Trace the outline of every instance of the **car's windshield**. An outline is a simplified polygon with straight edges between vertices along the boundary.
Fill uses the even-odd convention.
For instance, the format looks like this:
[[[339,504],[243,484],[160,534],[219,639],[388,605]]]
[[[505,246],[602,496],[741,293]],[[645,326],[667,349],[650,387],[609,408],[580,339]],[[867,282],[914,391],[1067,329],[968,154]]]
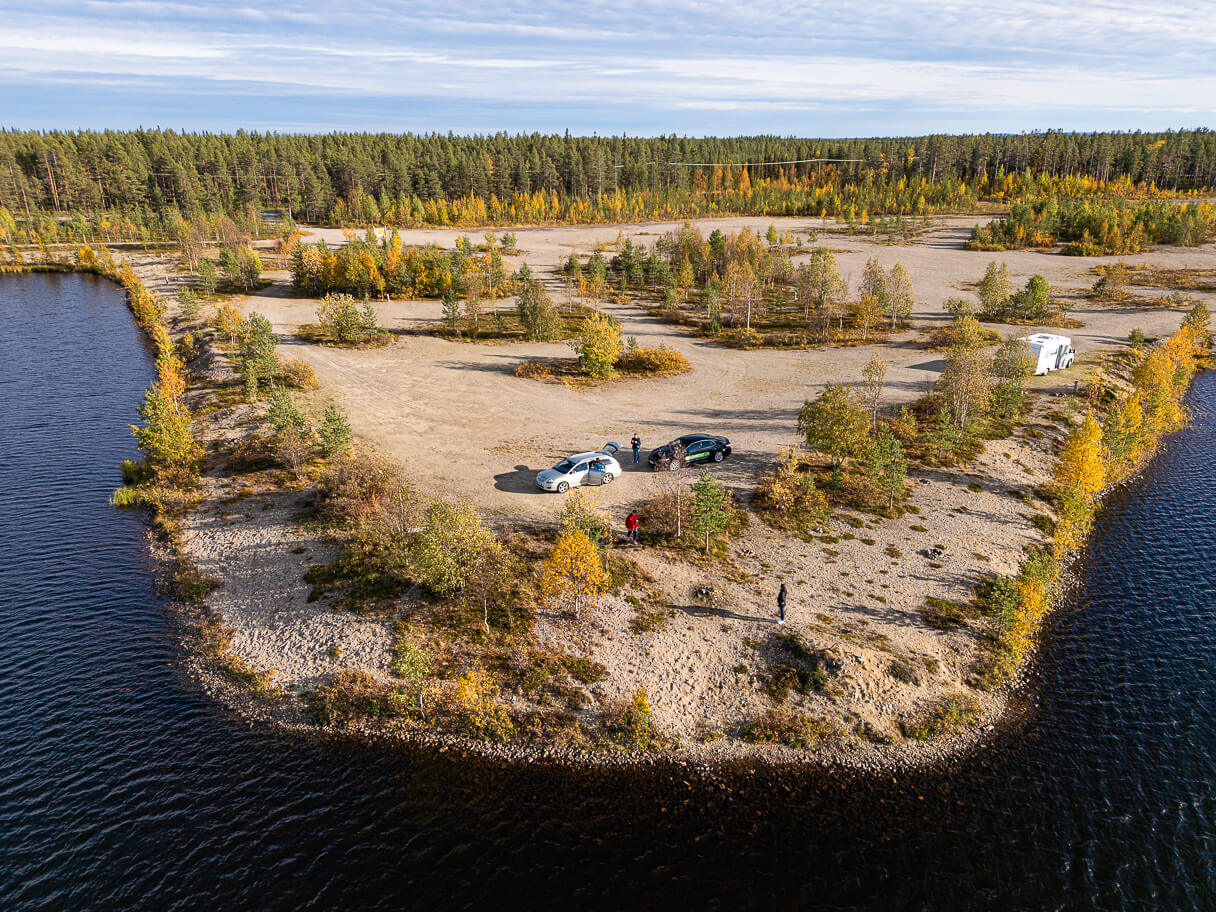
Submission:
[[[572,469],[574,464],[569,458],[562,460],[553,467],[553,471],[563,474],[567,474]]]

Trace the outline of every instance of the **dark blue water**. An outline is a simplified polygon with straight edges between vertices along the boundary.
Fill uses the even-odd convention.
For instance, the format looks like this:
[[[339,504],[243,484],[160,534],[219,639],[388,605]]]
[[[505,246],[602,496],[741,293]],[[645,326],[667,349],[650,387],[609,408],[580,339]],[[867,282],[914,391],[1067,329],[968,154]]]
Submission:
[[[1041,669],[1040,702],[1005,739],[946,772],[872,782],[782,773],[741,773],[723,785],[660,769],[627,777],[530,768],[517,770],[347,744],[291,740],[234,722],[181,677],[169,610],[154,588],[139,516],[107,507],[119,460],[135,453],[127,428],[151,371],[149,355],[113,286],[81,276],[40,276],[0,279],[0,905],[0,909],[620,909],[1214,909],[1216,903],[1216,376],[1201,376],[1192,394],[1196,426],[1173,438],[1148,475],[1117,498],[1098,526],[1084,590],[1055,623]]]

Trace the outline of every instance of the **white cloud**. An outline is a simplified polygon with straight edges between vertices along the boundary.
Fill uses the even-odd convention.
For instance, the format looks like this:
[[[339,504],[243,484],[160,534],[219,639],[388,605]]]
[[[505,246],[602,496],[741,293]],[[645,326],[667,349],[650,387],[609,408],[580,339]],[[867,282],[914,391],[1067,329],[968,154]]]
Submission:
[[[7,83],[32,86],[78,80],[96,85],[155,85],[166,91],[325,96],[446,100],[457,120],[461,110],[514,103],[559,114],[581,104],[634,110],[640,119],[665,112],[719,111],[768,116],[784,130],[791,116],[834,108],[889,107],[956,113],[1005,111],[1022,115],[1082,110],[1183,114],[1211,120],[1214,111],[1216,31],[1195,25],[1213,19],[1210,4],[1098,0],[1094,3],[886,0],[834,8],[791,0],[707,3],[679,0],[661,6],[626,0],[605,9],[548,0],[530,0],[462,21],[448,2],[366,4],[335,0],[323,7],[288,10],[262,2],[156,3],[149,0],[92,0],[82,5],[61,0],[12,0],[0,33],[0,74]],[[0,99],[0,122],[21,119],[10,98]]]

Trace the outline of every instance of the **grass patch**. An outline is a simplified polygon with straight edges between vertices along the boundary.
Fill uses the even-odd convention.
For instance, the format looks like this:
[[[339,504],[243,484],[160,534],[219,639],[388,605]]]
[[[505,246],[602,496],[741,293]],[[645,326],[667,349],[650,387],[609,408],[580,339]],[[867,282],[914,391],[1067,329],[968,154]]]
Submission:
[[[975,723],[981,716],[981,707],[979,702],[973,695],[958,693],[943,698],[931,704],[914,717],[901,722],[901,728],[905,736],[914,740],[939,740]]]
[[[825,670],[817,665],[808,669],[802,669],[786,664],[778,664],[770,668],[764,684],[765,693],[775,702],[779,704],[785,702],[792,690],[804,695],[817,691],[822,691],[828,683],[828,676]]]
[[[840,739],[843,732],[833,721],[811,717],[790,711],[770,710],[766,714],[751,721],[740,730],[740,738],[746,742],[779,744],[800,749],[812,749]]]
[[[672,612],[665,608],[643,609],[638,611],[628,624],[631,632],[638,635],[655,631],[661,629],[671,618]]]
[[[323,723],[339,723],[362,717],[394,717],[403,714],[407,708],[405,696],[395,688],[389,686],[373,676],[366,669],[343,669],[334,673],[327,683],[304,695],[305,702],[314,716]]]
[[[936,629],[946,631],[965,626],[968,621],[976,619],[981,615],[977,606],[967,603],[950,601],[930,596],[920,610],[921,615],[930,626]]]

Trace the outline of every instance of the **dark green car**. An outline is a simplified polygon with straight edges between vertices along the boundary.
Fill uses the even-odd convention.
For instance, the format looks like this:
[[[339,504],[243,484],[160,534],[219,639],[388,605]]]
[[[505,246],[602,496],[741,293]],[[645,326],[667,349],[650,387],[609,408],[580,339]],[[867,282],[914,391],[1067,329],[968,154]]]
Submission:
[[[655,470],[661,469],[674,470],[686,465],[710,462],[718,463],[731,454],[731,444],[729,438],[704,434],[687,434],[651,451],[648,458],[648,465]],[[680,459],[676,458],[676,453],[680,454]]]

